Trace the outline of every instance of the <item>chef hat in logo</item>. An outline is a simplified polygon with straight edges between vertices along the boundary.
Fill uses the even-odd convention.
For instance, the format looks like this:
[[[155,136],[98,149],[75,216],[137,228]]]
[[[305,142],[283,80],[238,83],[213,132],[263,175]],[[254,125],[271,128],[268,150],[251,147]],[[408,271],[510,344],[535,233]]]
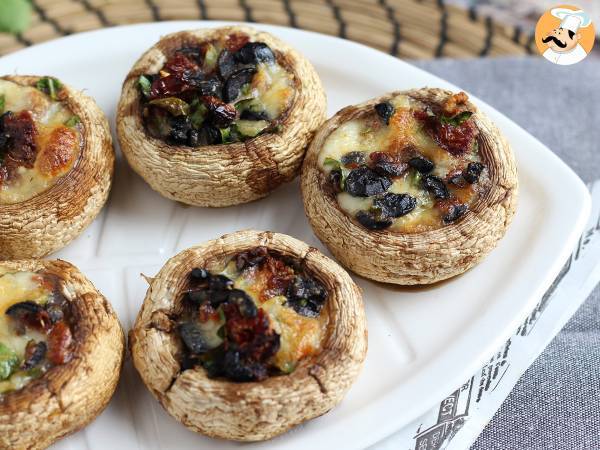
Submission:
[[[585,11],[581,10],[576,10],[576,11],[565,8],[555,8],[551,10],[551,14],[561,20],[560,28],[566,29],[571,31],[575,33],[581,28],[588,27],[591,23],[591,18]]]

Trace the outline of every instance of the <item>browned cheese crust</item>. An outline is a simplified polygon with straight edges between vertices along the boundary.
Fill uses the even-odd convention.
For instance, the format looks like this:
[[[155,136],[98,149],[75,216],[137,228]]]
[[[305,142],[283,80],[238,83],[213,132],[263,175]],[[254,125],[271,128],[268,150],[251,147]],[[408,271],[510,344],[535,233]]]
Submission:
[[[30,382],[24,388],[0,396],[0,449],[44,449],[60,438],[79,430],[96,418],[109,402],[117,386],[124,356],[124,335],[116,315],[108,301],[101,295],[87,278],[74,266],[61,260],[49,261],[23,260],[0,263],[4,268],[17,271],[45,271],[60,276],[66,298],[71,302],[73,340],[74,344],[72,361],[53,367],[41,377]]]
[[[59,100],[66,104],[81,121],[84,144],[80,156],[72,169],[47,190],[25,201],[18,203],[0,205],[0,260],[43,257],[64,247],[80,234],[97,216],[108,198],[114,169],[114,152],[108,123],[104,114],[91,97],[64,85],[59,94]],[[41,77],[35,76],[5,76],[0,78],[25,86],[34,86]]]
[[[411,234],[368,230],[355,222],[341,210],[336,199],[326,190],[326,178],[318,167],[318,155],[327,137],[344,122],[370,113],[375,105],[398,95],[403,94],[425,103],[442,105],[452,92],[435,88],[424,88],[401,92],[393,92],[357,105],[344,108],[325,123],[313,140],[303,164],[301,185],[305,212],[316,235],[343,265],[361,276],[378,281],[403,285],[428,284],[443,280],[465,272],[483,259],[497,244],[504,235],[515,213],[518,195],[517,171],[514,156],[510,145],[492,122],[472,104],[468,102],[468,109],[475,112],[472,117],[479,132],[478,140],[481,159],[489,171],[490,187],[470,208],[469,212],[458,222],[434,230]]]
[[[137,61],[125,79],[117,115],[117,127],[120,146],[130,165],[152,188],[167,198],[196,206],[222,207],[249,202],[266,196],[278,186],[293,179],[298,175],[305,151],[315,131],[326,120],[326,96],[316,71],[304,56],[272,35],[246,26],[233,26],[220,28],[178,32],[164,37]],[[293,75],[295,80],[295,94],[291,105],[278,122],[282,128],[280,132],[263,134],[243,142],[204,146],[193,148],[173,145],[148,135],[143,124],[138,81],[140,75],[157,72],[164,65],[170,53],[183,46],[222,38],[233,33],[246,33],[252,40],[266,43],[274,52],[279,63]]]
[[[253,231],[240,231],[186,250],[169,260],[150,284],[144,303],[129,337],[133,361],[145,384],[168,412],[190,429],[209,436],[241,441],[256,441],[272,438],[305,421],[324,414],[340,402],[360,372],[367,352],[366,320],[360,290],[344,270],[317,250],[298,240],[283,234]],[[285,256],[296,258],[306,270],[322,282],[329,294],[324,307],[328,308],[329,320],[328,331],[320,353],[312,358],[302,360],[291,374],[271,377],[259,382],[235,382],[208,378],[202,367],[181,371],[178,361],[182,350],[179,340],[166,324],[177,308],[178,295],[185,284],[190,270],[195,267],[220,268],[230,256],[262,245]]]

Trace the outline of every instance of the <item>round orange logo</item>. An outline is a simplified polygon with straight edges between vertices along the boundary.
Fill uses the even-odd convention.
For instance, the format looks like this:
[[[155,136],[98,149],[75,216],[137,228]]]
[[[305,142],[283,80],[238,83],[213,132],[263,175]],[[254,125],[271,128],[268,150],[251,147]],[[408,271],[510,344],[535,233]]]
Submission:
[[[539,20],[536,27],[535,34],[536,45],[542,56],[554,64],[563,65],[569,65],[577,63],[584,59],[593,47],[595,39],[595,30],[590,16],[584,11],[576,6],[566,5],[560,5],[545,12]]]

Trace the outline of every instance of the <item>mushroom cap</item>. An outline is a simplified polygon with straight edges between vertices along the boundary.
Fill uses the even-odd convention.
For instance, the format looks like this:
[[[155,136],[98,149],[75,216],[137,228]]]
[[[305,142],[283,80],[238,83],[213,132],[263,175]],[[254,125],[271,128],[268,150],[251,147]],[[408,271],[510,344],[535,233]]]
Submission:
[[[315,131],[326,120],[326,96],[320,80],[315,70],[305,57],[271,34],[259,31],[247,26],[231,26],[219,28],[177,32],[166,36],[140,57],[125,79],[117,114],[117,130],[121,149],[132,168],[155,190],[167,198],[196,206],[222,207],[244,203],[265,197],[274,189],[283,183],[291,181],[298,175],[305,151]],[[137,84],[140,75],[158,72],[163,66],[171,52],[183,46],[218,39],[234,33],[245,33],[253,40],[266,43],[275,53],[278,62],[295,77],[295,93],[292,103],[278,120],[282,128],[281,132],[261,134],[243,142],[204,146],[195,148],[172,145],[147,133],[141,117],[140,93]]]
[[[465,216],[455,223],[434,230],[410,234],[383,230],[377,231],[368,230],[349,217],[339,206],[336,199],[325,190],[326,177],[318,166],[318,156],[327,137],[344,122],[361,117],[372,112],[374,105],[402,94],[428,104],[442,104],[452,92],[435,88],[423,88],[413,90],[393,92],[357,105],[344,108],[327,121],[314,138],[303,163],[301,185],[305,212],[316,235],[345,267],[366,278],[377,281],[404,285],[429,284],[461,274],[476,265],[493,249],[504,235],[515,213],[518,195],[517,169],[513,153],[509,144],[494,124],[469,101],[469,109],[474,112],[472,117],[479,132],[479,150],[482,161],[489,170],[490,188],[477,199]]]
[[[0,395],[0,448],[21,449],[44,449],[60,438],[79,430],[92,421],[108,404],[117,386],[124,356],[124,335],[116,315],[109,303],[77,268],[64,261],[21,260],[0,262],[1,267],[16,271],[46,271],[60,277],[65,296],[70,301],[73,322],[71,326],[74,345],[73,358],[65,364],[53,367],[39,378],[31,381],[21,389]]]
[[[344,270],[317,250],[298,240],[283,234],[269,232],[239,231],[183,251],[168,261],[151,283],[129,339],[134,365],[148,388],[170,414],[192,430],[209,436],[241,441],[253,441],[269,439],[296,425],[325,413],[339,403],[358,375],[365,359],[367,348],[366,320],[360,290]],[[296,258],[307,271],[321,281],[328,291],[327,307],[329,316],[328,330],[319,354],[301,361],[291,374],[270,377],[263,381],[242,383],[208,378],[204,369],[200,367],[181,371],[179,361],[181,342],[165,325],[165,319],[176,310],[183,287],[192,268],[201,267],[218,270],[232,255],[263,245],[285,256]]]
[[[0,259],[41,258],[64,247],[80,234],[97,216],[108,198],[114,169],[114,152],[108,123],[104,114],[92,98],[64,84],[62,91],[66,97],[62,100],[81,121],[84,144],[79,157],[70,171],[64,175],[45,191],[25,201],[18,203],[0,205]],[[0,78],[24,86],[34,86],[41,76],[5,76]]]

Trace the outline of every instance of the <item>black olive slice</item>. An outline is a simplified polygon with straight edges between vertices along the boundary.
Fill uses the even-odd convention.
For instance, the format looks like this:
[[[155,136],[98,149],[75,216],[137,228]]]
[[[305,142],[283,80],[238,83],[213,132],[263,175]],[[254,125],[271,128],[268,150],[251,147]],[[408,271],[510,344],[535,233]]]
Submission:
[[[449,210],[448,214],[446,214],[443,218],[444,223],[448,224],[453,222],[457,220],[461,217],[466,213],[468,209],[468,205],[464,204],[459,204],[457,205],[452,205]]]
[[[325,288],[317,281],[309,277],[296,276],[288,288],[286,293],[287,303],[299,314],[308,317],[317,317],[321,311],[327,295]]]
[[[217,65],[219,72],[219,74],[223,80],[227,79],[234,73],[236,65],[236,61],[234,56],[232,53],[225,49],[220,54],[217,61]]]
[[[349,166],[354,164],[356,165],[360,165],[364,164],[366,160],[366,156],[365,152],[359,151],[353,151],[343,155],[340,159],[341,164],[345,166]]]
[[[46,354],[47,350],[47,346],[45,342],[36,342],[32,340],[27,343],[25,351],[25,358],[23,362],[21,367],[24,371],[32,368],[38,365],[44,358]]]
[[[431,172],[434,168],[434,163],[428,159],[420,155],[412,158],[408,161],[409,166],[415,169],[419,172],[425,174]]]
[[[391,186],[392,182],[388,177],[380,175],[373,170],[367,167],[359,167],[359,168],[352,170],[346,178],[345,189],[350,195],[357,197],[367,197],[376,195],[384,192]]]
[[[194,322],[185,322],[180,324],[178,328],[179,334],[183,342],[192,354],[200,354],[210,350],[210,346],[204,341],[204,332],[198,323]]]
[[[381,210],[383,216],[397,218],[405,215],[411,212],[415,208],[417,203],[415,198],[407,194],[401,194],[391,193],[387,192],[382,196],[375,199],[373,203],[373,206]]]
[[[231,103],[239,97],[242,87],[247,84],[251,82],[253,76],[257,69],[250,67],[246,67],[240,70],[239,70],[228,77],[223,89],[223,98],[225,102]]]
[[[201,96],[208,96],[221,97],[222,93],[222,85],[221,81],[216,78],[211,78],[204,80],[195,80],[189,84],[198,90]]]
[[[482,172],[485,167],[483,164],[476,162],[472,162],[468,164],[467,169],[463,172],[463,176],[466,181],[471,184],[477,183]]]
[[[256,317],[257,313],[257,308],[253,301],[243,290],[237,289],[233,289],[228,293],[227,301],[231,303],[236,304],[242,316],[247,317]]]
[[[176,117],[172,117],[170,121],[171,125],[171,129],[169,133],[169,137],[172,142],[179,144],[185,145],[188,143],[188,139],[189,133],[192,128],[191,122],[188,116],[180,116]]]
[[[389,126],[389,122],[395,111],[395,109],[391,103],[387,102],[378,103],[374,108],[379,117]]]
[[[264,111],[256,111],[248,109],[249,110],[243,110],[241,113],[240,118],[243,120],[254,120],[252,121],[264,120],[269,121],[270,119],[269,115]]]
[[[43,307],[37,303],[32,301],[25,301],[23,302],[15,303],[5,310],[5,314],[12,318],[19,319],[23,317],[28,314],[36,314],[42,311]]]
[[[372,230],[380,230],[385,229],[392,225],[393,222],[392,219],[386,217],[378,219],[373,212],[369,211],[359,211],[355,216],[358,222],[366,228]]]
[[[236,54],[237,60],[245,64],[256,64],[260,62],[272,63],[275,62],[275,57],[271,49],[267,44],[259,42],[247,42]]]
[[[422,178],[422,185],[424,189],[425,189],[433,195],[435,199],[445,199],[449,198],[449,192],[446,186],[442,180],[438,177],[433,175],[427,175]]]
[[[206,269],[202,268],[193,268],[191,272],[191,277],[195,280],[202,281],[207,280],[211,276],[209,272]]]
[[[329,176],[328,178],[330,182],[334,192],[337,193],[342,192],[342,180],[343,178],[341,170],[337,169],[330,171]]]

